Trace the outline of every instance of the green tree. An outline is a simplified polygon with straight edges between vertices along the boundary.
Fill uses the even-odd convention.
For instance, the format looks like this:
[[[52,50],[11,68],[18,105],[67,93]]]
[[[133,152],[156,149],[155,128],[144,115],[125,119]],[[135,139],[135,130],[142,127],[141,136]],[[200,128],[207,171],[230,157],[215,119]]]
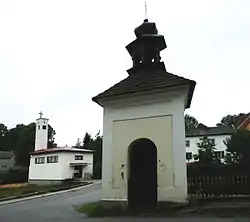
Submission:
[[[83,149],[93,149],[93,140],[91,136],[88,132],[86,132],[83,140],[83,147],[82,145]]]
[[[95,137],[93,141],[94,158],[93,162],[94,162],[93,172],[94,176],[94,178],[99,179],[101,178],[102,174],[102,150],[103,138],[104,137],[100,136],[100,132],[98,132]]]
[[[7,137],[8,130],[6,126],[4,124],[0,123],[0,150],[8,150],[7,144],[7,140],[6,135]]]
[[[187,131],[193,129],[197,127],[199,123],[196,118],[190,115],[186,114],[184,118],[185,118],[185,130]]]
[[[241,113],[237,115],[227,115],[222,118],[220,122],[216,124],[219,127],[228,126],[236,128],[238,124],[240,119],[242,119],[240,118],[245,116],[245,114],[243,113]]]
[[[78,138],[75,146],[77,148],[81,148],[82,147],[81,144],[80,138]]]
[[[56,145],[54,141],[55,140],[54,136],[55,138],[56,133],[52,126],[50,124],[48,127],[48,143],[47,147],[50,148],[54,148]]]
[[[241,130],[237,130],[231,137],[231,138],[226,139],[224,142],[227,147],[226,163],[231,164],[233,164],[250,165],[250,131],[245,129],[239,129]]]
[[[34,123],[32,123],[28,125],[23,127],[18,136],[18,138],[16,142],[17,147],[15,151],[15,161],[17,165],[20,165],[28,167],[30,162],[30,157],[29,153],[33,151],[34,151],[35,141],[35,136],[36,124]]]
[[[205,137],[200,138],[199,142],[197,142],[198,152],[198,154],[196,155],[194,155],[194,159],[198,161],[201,164],[207,165],[216,164],[220,163],[220,159],[216,156],[215,149],[216,144],[215,144],[213,140],[207,139],[209,138],[205,136]]]

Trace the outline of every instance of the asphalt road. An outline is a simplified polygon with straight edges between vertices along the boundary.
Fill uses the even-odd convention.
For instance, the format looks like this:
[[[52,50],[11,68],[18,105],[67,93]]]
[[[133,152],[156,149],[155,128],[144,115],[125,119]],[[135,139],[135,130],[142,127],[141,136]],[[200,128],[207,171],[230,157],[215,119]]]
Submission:
[[[96,222],[131,222],[135,221],[142,222],[154,222],[152,221],[161,222],[215,222],[241,222],[250,221],[250,219],[236,218],[229,219],[217,218],[149,218],[98,218],[92,219],[85,216],[74,211],[74,206],[77,206],[87,202],[93,202],[99,200],[101,195],[101,190],[100,192],[101,184],[96,184],[89,187],[74,191],[57,195],[30,200],[28,200],[10,204],[0,206],[0,222],[87,222],[91,221]]]
[[[91,202],[99,200],[101,195],[100,189],[101,185],[99,184],[94,184],[94,185],[78,190],[65,193],[57,195],[40,198],[38,199],[28,200],[10,204],[0,206],[0,222],[58,222],[77,222],[84,221],[84,215],[76,213],[74,210],[74,206],[77,206],[87,202]]]

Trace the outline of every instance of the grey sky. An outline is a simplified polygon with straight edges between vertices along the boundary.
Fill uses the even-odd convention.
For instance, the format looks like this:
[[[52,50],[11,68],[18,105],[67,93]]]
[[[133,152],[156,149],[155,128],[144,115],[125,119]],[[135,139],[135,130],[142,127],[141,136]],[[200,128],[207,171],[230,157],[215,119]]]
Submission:
[[[61,145],[73,145],[87,130],[93,134],[102,129],[102,108],[90,100],[92,97],[119,81],[127,76],[126,70],[132,66],[132,60],[124,47],[134,39],[134,28],[142,23],[144,18],[144,0],[138,0],[94,0],[90,1],[74,0],[11,0],[0,0],[0,78],[1,82],[0,93],[0,122],[12,127],[19,123],[27,124],[35,120],[40,110],[50,119],[50,123],[56,131],[56,141]],[[250,111],[250,105],[246,99],[249,94],[250,70],[249,62],[250,54],[250,0],[148,0],[148,19],[156,23],[159,33],[164,35],[168,47],[162,54],[167,70],[175,74],[195,80],[197,84],[191,108],[185,112],[195,116],[201,122],[210,126],[215,125],[224,115]]]

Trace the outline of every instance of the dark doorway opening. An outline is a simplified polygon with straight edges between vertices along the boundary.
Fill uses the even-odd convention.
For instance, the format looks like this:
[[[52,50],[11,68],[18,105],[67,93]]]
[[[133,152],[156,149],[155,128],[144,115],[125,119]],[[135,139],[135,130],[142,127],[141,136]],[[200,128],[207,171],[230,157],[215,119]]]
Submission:
[[[83,167],[81,166],[74,166],[74,178],[77,179],[82,179],[83,175]]]
[[[135,208],[154,208],[157,204],[157,149],[155,145],[151,140],[145,138],[136,140],[129,146],[128,151],[128,203],[130,207]]]

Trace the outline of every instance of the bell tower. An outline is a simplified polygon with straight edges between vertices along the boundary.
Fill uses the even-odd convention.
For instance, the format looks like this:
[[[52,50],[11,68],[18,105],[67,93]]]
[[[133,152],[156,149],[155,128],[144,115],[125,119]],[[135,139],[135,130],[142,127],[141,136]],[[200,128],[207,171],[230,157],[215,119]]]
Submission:
[[[149,73],[156,72],[164,72],[166,71],[164,63],[165,62],[161,62],[160,51],[164,50],[167,46],[166,45],[165,40],[163,35],[159,35],[156,26],[156,24],[145,19],[143,23],[139,27],[135,28],[134,32],[136,36],[135,40],[126,46],[127,50],[131,56],[133,61],[133,67],[126,71],[131,75],[143,72]]]
[[[43,114],[42,112],[39,113],[39,117],[36,121],[36,129],[35,146],[35,150],[43,149],[47,149],[48,135],[48,121],[49,119],[43,117],[42,118]]]

